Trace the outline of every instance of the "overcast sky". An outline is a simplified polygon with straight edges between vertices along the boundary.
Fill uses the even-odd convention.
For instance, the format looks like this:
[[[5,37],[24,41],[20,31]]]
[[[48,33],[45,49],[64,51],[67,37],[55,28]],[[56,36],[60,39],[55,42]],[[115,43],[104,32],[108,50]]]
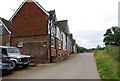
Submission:
[[[93,48],[97,46],[97,45],[104,46],[104,43],[102,42],[103,38],[103,34],[105,33],[106,29],[107,29],[113,26],[118,26],[118,4],[119,0],[35,0],[38,1],[47,11],[56,9],[57,20],[65,20],[67,19],[68,21],[70,32],[73,33],[73,36],[76,40],[77,44],[78,44],[81,46],[88,48]],[[12,15],[14,12],[24,0],[0,0],[0,17],[2,17],[6,19],[9,19]]]

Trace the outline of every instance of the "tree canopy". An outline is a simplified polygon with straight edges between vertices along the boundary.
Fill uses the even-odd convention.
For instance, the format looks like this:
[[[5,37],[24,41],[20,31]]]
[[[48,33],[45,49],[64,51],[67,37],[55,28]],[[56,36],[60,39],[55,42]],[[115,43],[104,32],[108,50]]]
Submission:
[[[77,53],[83,53],[88,51],[88,49],[80,46],[78,45],[76,45],[77,51]]]
[[[120,46],[120,27],[114,26],[116,27],[114,27],[107,29],[106,33],[104,34],[104,38],[103,43],[104,41],[105,45],[109,45]]]

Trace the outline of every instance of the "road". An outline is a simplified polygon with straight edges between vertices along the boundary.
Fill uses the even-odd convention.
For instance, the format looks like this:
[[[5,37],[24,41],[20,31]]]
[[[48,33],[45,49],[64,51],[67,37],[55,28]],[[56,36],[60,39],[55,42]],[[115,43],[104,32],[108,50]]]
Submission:
[[[60,63],[44,67],[38,67],[37,69],[33,69],[27,72],[26,72],[16,75],[8,77],[8,79],[100,79],[98,72],[97,72],[95,60],[93,54],[80,54],[76,55],[72,57],[71,57],[65,61]]]

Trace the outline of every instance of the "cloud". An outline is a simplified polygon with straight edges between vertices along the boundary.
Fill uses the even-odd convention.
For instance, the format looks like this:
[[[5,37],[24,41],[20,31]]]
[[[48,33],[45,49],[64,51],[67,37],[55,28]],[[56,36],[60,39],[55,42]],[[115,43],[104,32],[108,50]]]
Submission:
[[[103,39],[103,35],[105,32],[106,31],[102,31],[90,30],[79,30],[73,34],[76,34],[74,36],[76,40],[77,38],[77,43],[81,46],[88,48],[93,48],[97,46],[98,45],[104,46]]]
[[[117,13],[115,14],[115,13],[108,16],[107,15],[105,19],[104,20],[104,21],[109,22],[114,21],[118,21],[118,14]]]

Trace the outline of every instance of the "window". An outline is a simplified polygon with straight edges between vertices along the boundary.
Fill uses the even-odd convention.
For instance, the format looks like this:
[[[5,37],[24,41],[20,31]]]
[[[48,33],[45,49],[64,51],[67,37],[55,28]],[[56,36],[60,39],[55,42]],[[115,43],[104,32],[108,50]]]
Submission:
[[[21,41],[18,42],[18,47],[23,47],[23,42]]]
[[[6,46],[10,46],[10,42],[6,42],[5,45]]]
[[[76,51],[76,45],[74,45],[74,54]]]
[[[61,49],[61,42],[62,41],[58,40],[58,49]]]
[[[50,34],[50,28],[51,24],[49,20],[48,21],[48,34]]]
[[[66,36],[64,32],[63,35],[63,50],[66,50]]]
[[[61,31],[60,35],[61,33],[61,41],[63,41],[63,32]]]
[[[7,50],[4,48],[2,48],[2,54],[7,55]]]
[[[55,43],[54,42],[54,37],[51,37],[51,47],[54,47]]]
[[[61,39],[61,35],[59,27],[57,27],[57,32],[56,37],[59,39]]]
[[[69,37],[67,37],[67,50],[69,50],[70,43],[69,42]]]
[[[1,22],[0,25],[1,26],[2,26]]]
[[[17,53],[21,53],[20,52],[18,48],[8,48],[7,51],[8,49],[8,53],[15,53],[13,54]]]
[[[55,27],[52,27],[51,30],[51,36],[55,36]]]

